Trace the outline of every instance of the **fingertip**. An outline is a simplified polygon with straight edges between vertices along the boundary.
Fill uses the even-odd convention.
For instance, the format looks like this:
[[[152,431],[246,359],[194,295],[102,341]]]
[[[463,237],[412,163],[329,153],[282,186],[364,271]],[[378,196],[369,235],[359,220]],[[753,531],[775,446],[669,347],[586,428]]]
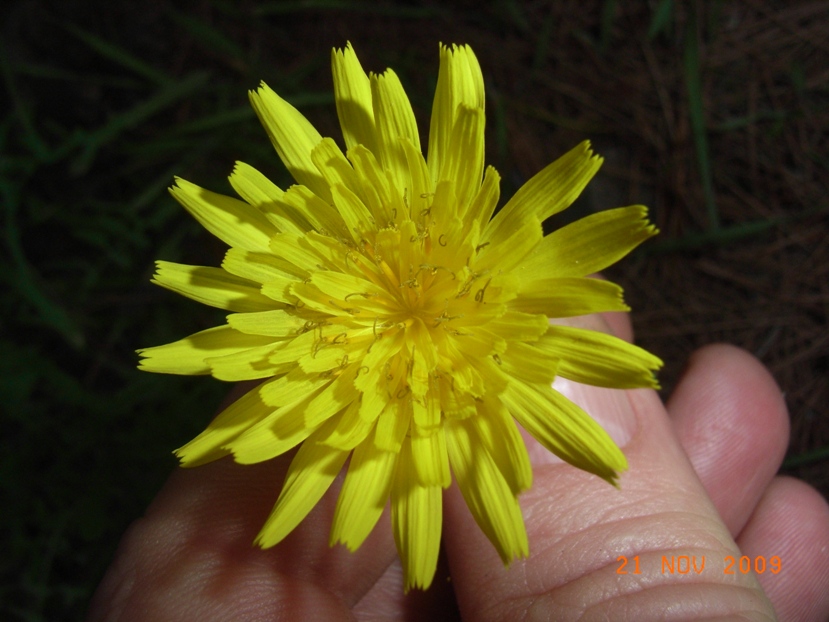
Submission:
[[[752,559],[780,557],[780,569],[778,573],[771,572],[771,566],[764,572],[756,572],[758,579],[781,620],[829,620],[829,591],[825,590],[829,582],[829,504],[814,488],[799,480],[788,477],[776,477],[769,486],[737,541],[743,553]]]
[[[696,472],[732,534],[738,533],[781,464],[787,448],[789,435],[789,417],[782,393],[768,370],[750,353],[731,345],[717,344],[703,347],[692,355],[681,380],[666,405],[676,432]]]

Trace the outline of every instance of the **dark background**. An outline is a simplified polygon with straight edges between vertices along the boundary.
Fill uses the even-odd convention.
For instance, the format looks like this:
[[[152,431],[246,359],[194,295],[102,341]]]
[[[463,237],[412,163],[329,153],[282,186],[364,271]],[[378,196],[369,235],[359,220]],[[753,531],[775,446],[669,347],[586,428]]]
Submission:
[[[170,452],[199,432],[229,387],[215,380],[138,373],[134,349],[171,341],[220,322],[221,314],[150,285],[154,258],[216,266],[223,250],[165,192],[175,174],[218,192],[232,193],[226,178],[237,159],[253,164],[284,188],[291,183],[248,105],[246,92],[263,80],[310,117],[323,134],[340,138],[331,92],[330,49],[351,40],[367,71],[394,67],[408,92],[425,133],[438,66],[438,42],[472,44],[487,81],[487,159],[503,176],[502,196],[508,197],[531,175],[586,137],[607,160],[601,172],[566,218],[625,204],[646,203],[663,235],[608,273],[625,286],[639,342],[667,361],[661,379],[667,396],[690,352],[702,344],[725,340],[748,349],[768,365],[785,392],[792,418],[792,441],[784,471],[805,478],[827,494],[829,443],[829,244],[829,6],[826,2],[614,0],[452,2],[334,0],[262,2],[220,0],[123,2],[22,0],[3,4],[0,66],[3,94],[0,122],[0,391],[2,523],[0,527],[0,618],[7,620],[80,620],[126,526],[141,513],[176,463]]]

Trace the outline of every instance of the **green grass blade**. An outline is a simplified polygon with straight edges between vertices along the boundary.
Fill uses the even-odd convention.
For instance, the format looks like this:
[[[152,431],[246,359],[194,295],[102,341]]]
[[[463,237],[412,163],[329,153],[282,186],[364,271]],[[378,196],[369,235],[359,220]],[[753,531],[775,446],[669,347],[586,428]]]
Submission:
[[[72,348],[79,349],[83,347],[85,340],[82,330],[76,325],[64,308],[50,298],[42,289],[39,276],[26,258],[21,242],[21,237],[15,214],[19,206],[17,189],[6,179],[1,179],[0,184],[0,191],[5,209],[4,236],[7,248],[11,257],[11,268],[4,276],[10,286],[16,290],[34,309],[37,318],[44,324],[59,333]]]
[[[108,60],[145,78],[158,85],[168,85],[174,80],[164,72],[158,70],[132,55],[128,51],[93,34],[88,32],[73,24],[67,23],[63,27],[71,34]]]
[[[668,33],[669,28],[673,13],[673,0],[661,0],[655,10],[648,30],[647,37],[650,42],[663,32]]]
[[[704,199],[707,213],[709,230],[715,231],[721,226],[713,188],[713,178],[704,115],[704,107],[702,98],[701,76],[695,12],[692,7],[691,16],[686,33],[684,56],[684,68],[689,101],[689,115],[703,188]]]
[[[782,464],[782,468],[788,469],[811,464],[829,459],[829,446],[825,446],[817,449],[786,458]]]
[[[91,164],[98,150],[115,139],[126,130],[138,125],[148,118],[178,101],[187,97],[204,86],[208,80],[209,76],[208,72],[197,72],[182,80],[161,88],[156,94],[129,110],[114,117],[104,126],[87,135],[82,153],[77,157],[72,166],[72,172],[77,175],[86,172]]]

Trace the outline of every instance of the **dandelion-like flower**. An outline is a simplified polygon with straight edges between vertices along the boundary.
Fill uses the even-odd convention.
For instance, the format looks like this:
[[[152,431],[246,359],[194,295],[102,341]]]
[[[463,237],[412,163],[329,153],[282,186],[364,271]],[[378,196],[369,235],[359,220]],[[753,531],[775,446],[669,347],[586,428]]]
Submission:
[[[229,181],[242,200],[219,195],[177,178],[172,194],[200,223],[230,247],[219,269],[158,261],[154,283],[229,312],[227,323],[166,345],[140,350],[142,370],[179,374],[209,374],[226,381],[266,379],[219,415],[199,436],[175,452],[185,467],[197,466],[229,455],[243,465],[269,460],[299,445],[276,504],[255,541],[264,548],[275,545],[291,532],[320,499],[350,457],[333,519],[330,541],[355,550],[370,533],[390,499],[394,538],[404,566],[406,587],[429,587],[435,571],[441,535],[442,492],[454,477],[473,516],[505,562],[528,554],[528,541],[517,496],[531,485],[531,466],[516,421],[549,450],[571,464],[612,482],[627,463],[622,452],[590,416],[551,387],[555,376],[609,388],[654,387],[659,358],[607,334],[549,323],[548,319],[627,309],[619,285],[586,276],[606,268],[656,232],[640,205],[593,214],[543,237],[541,222],[572,204],[602,163],[586,141],[538,173],[493,217],[499,197],[499,176],[491,166],[484,169],[484,85],[479,65],[470,47],[441,47],[439,76],[432,113],[427,155],[424,159],[412,107],[394,72],[366,75],[350,45],[332,53],[335,98],[346,150],[319,134],[299,112],[264,84],[249,97],[279,156],[298,183],[283,191],[247,164],[237,163]]]

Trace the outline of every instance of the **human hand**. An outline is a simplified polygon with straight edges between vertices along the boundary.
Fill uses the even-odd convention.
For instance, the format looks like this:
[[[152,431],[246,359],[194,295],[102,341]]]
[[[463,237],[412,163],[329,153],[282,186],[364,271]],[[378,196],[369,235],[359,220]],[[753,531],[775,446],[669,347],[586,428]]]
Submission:
[[[328,534],[339,488],[336,482],[304,522],[278,546],[264,551],[251,545],[273,504],[293,453],[265,463],[242,467],[229,459],[175,472],[143,517],[130,528],[93,602],[90,620],[361,620],[426,619],[430,620],[607,619],[619,620],[678,619],[773,619],[772,606],[781,620],[825,620],[829,614],[829,509],[817,492],[797,480],[775,476],[788,443],[788,416],[779,390],[766,370],[752,356],[730,346],[710,346],[695,354],[666,407],[651,390],[618,391],[560,382],[555,386],[595,416],[624,449],[630,465],[617,490],[597,478],[562,463],[525,435],[534,469],[534,486],[520,498],[530,544],[530,557],[504,568],[494,548],[479,530],[455,485],[444,494],[444,552],[431,590],[403,595],[401,571],[387,515],[356,553],[328,545]],[[607,318],[617,336],[631,338],[627,316],[611,313]],[[663,567],[663,557],[669,562],[685,555],[697,562],[686,574]],[[766,564],[765,572],[742,574],[741,557]],[[779,571],[774,573],[772,558],[779,558]]]

